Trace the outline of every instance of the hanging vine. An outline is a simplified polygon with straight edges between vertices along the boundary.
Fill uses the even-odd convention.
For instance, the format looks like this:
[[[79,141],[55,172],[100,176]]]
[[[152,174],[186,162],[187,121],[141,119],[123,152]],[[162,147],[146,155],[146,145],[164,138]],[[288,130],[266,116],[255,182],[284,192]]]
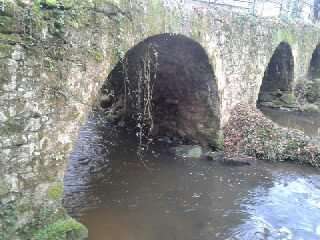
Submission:
[[[140,160],[144,159],[143,158],[144,152],[148,150],[149,144],[153,141],[150,137],[151,132],[154,127],[154,121],[152,113],[153,108],[152,103],[154,86],[157,76],[158,58],[158,54],[155,48],[151,44],[147,49],[147,50],[141,62],[141,66],[138,70],[137,95],[137,99],[136,104],[137,114],[136,118],[137,122],[137,130],[136,134],[138,138],[139,142],[137,153]]]

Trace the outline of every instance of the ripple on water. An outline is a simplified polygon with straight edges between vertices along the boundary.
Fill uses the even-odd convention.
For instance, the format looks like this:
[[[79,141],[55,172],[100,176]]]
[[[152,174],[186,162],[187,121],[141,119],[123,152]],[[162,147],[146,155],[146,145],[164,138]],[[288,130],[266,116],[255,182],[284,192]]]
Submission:
[[[301,177],[297,176],[276,176],[272,187],[268,189],[258,188],[251,192],[250,197],[245,199],[242,204],[242,208],[249,213],[248,219],[242,224],[234,228],[233,235],[236,239],[255,239],[255,237],[259,239],[293,239],[318,240],[320,237],[319,226],[320,228],[320,188],[318,187],[320,182],[320,176]]]
[[[78,217],[89,229],[90,240],[111,240],[115,239],[128,240],[223,240],[227,239],[252,240],[267,239],[273,240],[298,239],[311,240],[320,239],[320,175],[318,170],[299,165],[280,163],[279,164],[259,162],[254,166],[237,167],[223,166],[213,162],[195,160],[178,159],[169,154],[166,149],[159,150],[158,146],[153,146],[153,154],[146,154],[144,164],[136,159],[135,152],[132,148],[134,139],[124,135],[102,121],[96,122],[94,114],[81,130],[79,140],[71,156],[65,178],[65,192],[64,203],[70,214]]]

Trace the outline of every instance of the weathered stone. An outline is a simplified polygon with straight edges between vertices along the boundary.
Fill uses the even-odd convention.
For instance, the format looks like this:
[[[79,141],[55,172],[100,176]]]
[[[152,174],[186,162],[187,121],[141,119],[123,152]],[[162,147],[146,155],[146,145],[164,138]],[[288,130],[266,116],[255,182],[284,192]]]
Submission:
[[[248,157],[250,156],[245,156],[245,157],[234,155],[236,156],[230,157],[225,157],[221,162],[222,164],[230,166],[248,166],[255,162],[254,158]]]
[[[3,178],[0,178],[0,197],[2,197],[10,192],[11,188],[10,190],[10,187]]]
[[[17,7],[16,2],[12,0],[4,0],[3,2],[2,0],[0,14],[2,16],[4,16],[15,17],[13,16],[18,13],[16,11]]]

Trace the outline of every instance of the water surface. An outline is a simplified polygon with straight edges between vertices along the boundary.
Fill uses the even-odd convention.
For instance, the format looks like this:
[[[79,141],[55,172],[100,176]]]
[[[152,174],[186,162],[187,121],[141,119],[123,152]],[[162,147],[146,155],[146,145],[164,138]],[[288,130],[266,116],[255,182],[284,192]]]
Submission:
[[[65,205],[68,211],[88,227],[90,240],[170,240],[269,239],[301,239],[312,240],[320,239],[320,175],[319,170],[295,164],[258,162],[250,166],[234,167],[204,160],[177,158],[171,154],[167,145],[163,144],[151,145],[143,160],[137,158],[134,134],[127,133],[124,129],[107,124],[100,113],[92,115],[81,131],[78,143],[71,157],[65,178]]]
[[[267,117],[271,119],[278,124],[282,126],[297,129],[302,131],[307,135],[313,137],[320,137],[320,113],[313,113],[294,111],[289,111],[272,108],[264,107],[260,107],[260,109]]]

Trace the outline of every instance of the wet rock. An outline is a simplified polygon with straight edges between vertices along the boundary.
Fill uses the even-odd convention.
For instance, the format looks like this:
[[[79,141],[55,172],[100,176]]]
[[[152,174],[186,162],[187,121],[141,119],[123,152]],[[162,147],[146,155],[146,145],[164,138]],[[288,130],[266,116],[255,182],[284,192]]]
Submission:
[[[169,137],[163,136],[165,137],[161,137],[157,139],[159,142],[167,143],[168,144],[172,144],[173,142]]]
[[[269,102],[260,102],[259,105],[260,106],[274,108],[278,107],[273,105],[275,104],[274,103],[270,101],[271,102],[267,101]]]
[[[255,162],[255,158],[248,156],[242,155],[228,156],[227,157],[223,151],[218,151],[220,152],[208,152],[203,155],[205,158],[207,160],[222,163],[220,164],[231,166],[241,166],[250,165]]]
[[[260,101],[261,103],[268,102],[272,102],[274,98],[275,97],[271,94],[273,93],[266,92],[268,93],[261,93],[260,96]]]
[[[0,196],[2,196],[6,195],[9,191],[9,187],[7,183],[2,179],[0,179]]]
[[[202,147],[198,145],[182,145],[174,148],[174,153],[178,156],[186,158],[200,158],[202,156],[203,152]]]
[[[125,121],[122,120],[118,122],[118,126],[120,127],[124,127],[125,125]]]
[[[255,160],[255,158],[247,156],[234,156],[230,157],[224,157],[221,162],[222,164],[230,166],[247,166],[252,164]]]
[[[203,155],[206,160],[213,161],[219,161],[223,159],[224,157],[224,152],[220,151],[221,152],[207,152]]]
[[[306,89],[305,96],[306,100],[310,103],[314,103],[318,101],[320,96],[319,92],[320,88],[320,82],[318,79],[307,83],[306,85]]]
[[[296,102],[296,100],[293,94],[289,92],[289,94],[287,91],[286,93],[282,93],[284,94],[280,97],[280,100],[284,102],[286,104],[290,105],[294,105]]]
[[[101,107],[107,109],[105,108],[109,108],[112,104],[113,102],[113,98],[114,99],[112,95],[102,95],[100,99],[100,105]]]

